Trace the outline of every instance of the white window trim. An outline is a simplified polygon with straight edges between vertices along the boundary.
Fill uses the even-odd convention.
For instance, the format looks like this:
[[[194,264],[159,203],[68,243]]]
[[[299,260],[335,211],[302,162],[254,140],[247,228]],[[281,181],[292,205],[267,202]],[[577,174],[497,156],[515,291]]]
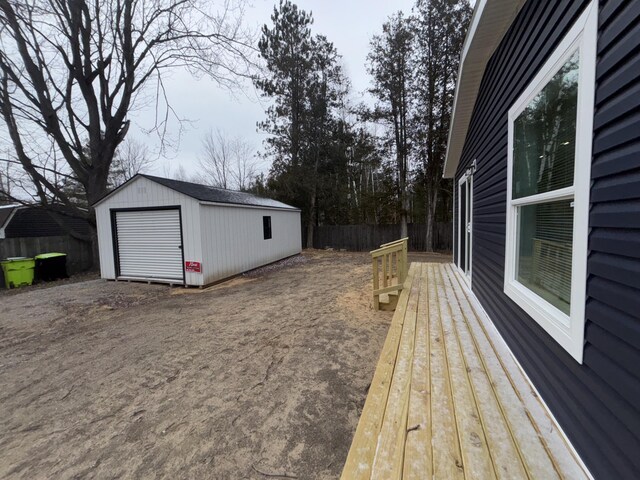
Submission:
[[[508,114],[508,169],[504,292],[542,327],[579,363],[583,362],[588,235],[590,176],[592,153],[595,76],[597,44],[598,1],[593,0],[588,6],[517,101],[513,105]],[[512,200],[513,147],[513,122],[569,58],[579,48],[579,59],[575,165],[573,186],[520,199]],[[547,201],[551,199],[557,200],[574,197],[574,209],[572,259],[571,302],[570,317],[515,280],[518,230],[517,205]]]
[[[457,268],[468,287],[471,288],[472,284],[472,264],[473,228],[473,174],[468,170],[459,180],[454,193],[457,193],[458,209],[458,217],[457,221],[458,227],[457,243],[458,255],[458,261],[456,265]],[[468,244],[469,254],[460,251],[461,241],[461,235],[466,234],[467,225],[464,226],[464,233],[462,226],[462,208],[460,190],[464,182],[468,182],[468,190],[466,198],[470,205],[469,218],[470,216],[469,222],[471,225],[472,231],[468,239]],[[468,270],[468,274],[459,267],[460,257],[463,253],[465,256],[465,265]]]

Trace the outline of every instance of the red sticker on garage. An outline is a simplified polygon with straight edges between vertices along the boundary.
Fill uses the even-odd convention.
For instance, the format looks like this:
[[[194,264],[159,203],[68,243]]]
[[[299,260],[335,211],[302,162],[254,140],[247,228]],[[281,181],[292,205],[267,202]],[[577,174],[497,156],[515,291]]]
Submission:
[[[202,273],[201,272],[201,262],[190,261],[186,261],[185,264],[185,268],[186,272]]]

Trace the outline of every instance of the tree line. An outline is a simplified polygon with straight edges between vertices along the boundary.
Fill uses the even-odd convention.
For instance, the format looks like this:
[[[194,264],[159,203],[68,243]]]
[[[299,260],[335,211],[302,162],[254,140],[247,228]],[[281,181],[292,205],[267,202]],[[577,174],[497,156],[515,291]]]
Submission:
[[[256,127],[269,135],[259,156],[271,163],[269,171],[258,175],[253,145],[216,129],[204,135],[198,179],[219,187],[247,190],[273,197],[301,208],[308,234],[319,224],[394,223],[423,222],[429,225],[450,215],[451,185],[440,178],[460,52],[471,10],[467,0],[417,0],[409,16],[399,12],[391,16],[371,40],[367,62],[373,102],[354,104],[341,56],[329,38],[313,31],[313,16],[288,0],[281,0],[260,32],[252,32],[243,21],[247,0],[228,0],[220,4],[203,0],[31,0],[0,1],[0,140],[12,149],[0,161],[0,201],[36,204],[53,211],[88,220],[94,232],[87,240],[96,246],[94,203],[109,190],[154,163],[147,146],[129,135],[132,111],[151,104],[156,110],[155,123],[148,131],[165,143],[170,119],[181,121],[165,90],[166,75],[179,68],[214,80],[222,88],[234,89],[250,80],[269,105]],[[190,179],[181,165],[170,175]]]
[[[441,179],[460,53],[472,9],[467,1],[435,0],[418,0],[409,16],[399,12],[391,16],[371,40],[366,65],[372,82],[369,92],[375,103],[354,105],[350,100],[350,85],[341,66],[341,58],[333,45],[325,36],[312,33],[313,17],[289,0],[281,0],[271,16],[271,24],[263,26],[258,47],[266,72],[255,80],[256,87],[271,104],[258,127],[269,135],[264,154],[273,161],[268,175],[255,179],[252,190],[301,207],[306,228],[308,247],[312,246],[313,229],[318,224],[401,223],[401,236],[406,236],[408,222],[423,222],[427,224],[426,249],[433,249],[433,226],[436,219],[447,220],[451,212],[452,192],[451,182]]]

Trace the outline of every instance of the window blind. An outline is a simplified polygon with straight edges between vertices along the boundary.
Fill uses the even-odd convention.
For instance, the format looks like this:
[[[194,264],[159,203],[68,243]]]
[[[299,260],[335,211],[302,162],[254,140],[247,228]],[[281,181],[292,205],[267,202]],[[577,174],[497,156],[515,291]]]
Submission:
[[[519,208],[519,231],[518,256],[516,277],[518,281],[569,316],[570,310],[572,260],[573,212],[570,200],[528,205]]]

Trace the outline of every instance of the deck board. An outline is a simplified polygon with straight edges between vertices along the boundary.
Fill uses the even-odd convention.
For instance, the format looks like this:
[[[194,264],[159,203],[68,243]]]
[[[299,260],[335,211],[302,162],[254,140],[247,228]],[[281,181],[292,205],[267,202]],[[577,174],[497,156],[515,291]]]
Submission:
[[[457,336],[464,355],[470,382],[472,386],[480,417],[489,447],[495,472],[497,478],[508,480],[527,479],[526,469],[508,423],[491,382],[485,363],[469,328],[467,315],[453,289],[448,287],[446,291],[447,299],[452,309]]]
[[[411,267],[387,336],[342,475],[343,479],[455,478],[468,479],[589,478],[570,446],[534,391],[490,321],[453,267],[447,264],[413,263]]]
[[[415,343],[407,424],[407,436],[405,448],[405,458],[403,472],[403,478],[410,479],[432,478],[432,471],[433,461],[430,443],[431,439],[431,397],[429,355],[429,296],[427,278],[426,274],[420,278],[421,292],[418,304],[418,313],[416,323]]]
[[[404,289],[400,295],[392,323],[383,347],[355,435],[343,471],[343,477],[351,479],[366,479],[370,478],[380,430],[383,420],[394,369],[403,328],[404,318],[409,296],[409,289]],[[410,286],[414,280],[413,270],[409,271],[406,282]]]
[[[405,313],[403,330],[392,382],[386,405],[383,423],[380,432],[371,478],[377,480],[385,480],[389,478],[399,478],[403,468],[404,450],[406,433],[413,358],[414,357],[415,329],[417,314],[418,301],[420,293],[420,281],[421,265],[415,265],[413,281],[410,287],[409,298]]]
[[[464,474],[457,429],[446,355],[443,343],[443,332],[440,317],[447,312],[442,312],[442,307],[438,297],[439,292],[437,282],[431,281],[435,267],[430,264],[428,270],[429,298],[434,308],[429,310],[434,313],[430,316],[430,325],[429,334],[430,338],[431,368],[432,441],[433,463],[433,473],[435,478],[464,478]]]
[[[496,478],[477,404],[472,391],[468,372],[459,343],[457,332],[453,322],[453,304],[448,301],[447,290],[441,269],[437,269],[435,275],[441,314],[440,322],[443,333],[444,343],[449,372],[449,380],[452,392],[460,446],[463,462],[463,467],[465,478],[470,479],[491,479]]]
[[[527,413],[524,405],[513,386],[511,377],[504,369],[503,364],[486,335],[485,331],[468,305],[461,306],[465,313],[467,325],[471,332],[481,354],[489,380],[494,387],[494,393],[502,412],[502,425],[510,431],[519,457],[523,459],[525,470],[532,478],[558,478],[553,462],[543,442],[539,437],[535,424]],[[465,295],[461,284],[453,278],[452,287],[456,295]],[[511,360],[506,356],[504,360]]]

